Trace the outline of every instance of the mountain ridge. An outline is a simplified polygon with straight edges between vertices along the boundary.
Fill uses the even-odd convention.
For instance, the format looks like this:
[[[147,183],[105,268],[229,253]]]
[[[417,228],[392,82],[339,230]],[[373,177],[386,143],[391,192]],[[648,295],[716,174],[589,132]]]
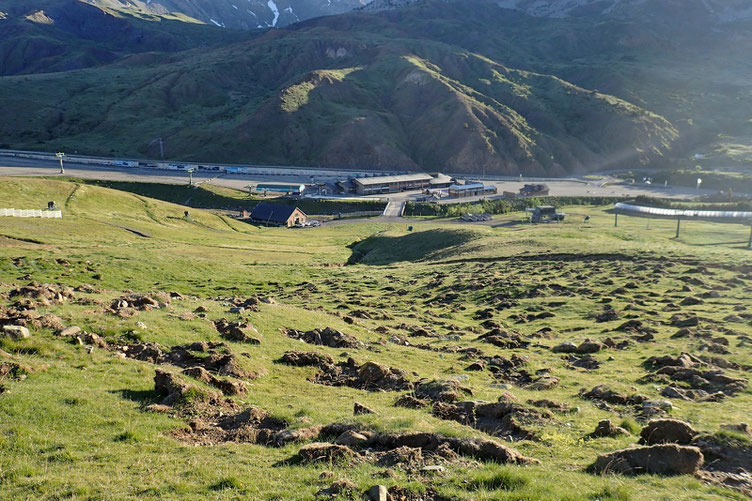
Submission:
[[[745,55],[752,42],[744,24],[724,26],[720,33],[700,31],[694,10],[676,18],[673,0],[659,0],[653,16],[635,21],[641,11],[614,19],[588,16],[540,17],[501,7],[494,0],[457,1],[423,0],[394,9],[363,9],[347,14],[310,19],[279,29],[243,32],[228,41],[171,53],[135,52],[113,64],[77,73],[75,86],[64,73],[30,78],[19,92],[16,78],[0,79],[0,130],[9,146],[36,149],[70,149],[94,154],[156,156],[155,138],[165,140],[167,158],[203,161],[463,172],[512,175],[561,175],[616,168],[663,167],[714,147],[721,137],[752,136],[749,119],[742,105],[752,68]],[[195,24],[198,29],[230,34],[237,32]],[[22,111],[31,106],[36,112],[30,120]]]

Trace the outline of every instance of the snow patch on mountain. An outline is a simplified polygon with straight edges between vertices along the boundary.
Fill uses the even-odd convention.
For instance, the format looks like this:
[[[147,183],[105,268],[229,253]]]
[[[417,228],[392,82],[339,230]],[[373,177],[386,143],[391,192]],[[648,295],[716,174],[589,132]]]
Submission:
[[[274,16],[273,20],[272,21],[271,26],[275,27],[279,19],[280,13],[274,1],[275,0],[268,0],[267,4],[269,8],[272,12]]]

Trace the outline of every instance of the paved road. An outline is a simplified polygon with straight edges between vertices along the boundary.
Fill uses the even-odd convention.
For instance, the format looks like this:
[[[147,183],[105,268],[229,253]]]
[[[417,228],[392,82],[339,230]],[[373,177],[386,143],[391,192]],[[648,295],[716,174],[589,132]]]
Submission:
[[[550,194],[554,196],[618,196],[631,197],[642,195],[676,198],[686,198],[704,194],[711,194],[714,190],[696,190],[691,188],[635,185],[616,185],[620,180],[608,177],[598,181],[577,180],[573,179],[549,180],[545,182],[550,188]],[[80,164],[66,163],[65,176],[105,180],[155,182],[175,184],[187,184],[189,177],[186,172],[162,170],[95,166]],[[205,183],[237,189],[243,189],[250,184],[261,182],[272,182],[309,183],[311,178],[304,176],[232,175],[207,172],[195,172],[193,178],[195,183]],[[0,176],[59,176],[59,164],[55,161],[36,160],[7,157],[0,157]],[[499,194],[494,196],[440,199],[439,203],[471,202],[486,198],[491,199],[500,197],[503,191],[519,192],[525,181],[485,181],[496,186]],[[391,202],[387,216],[398,217],[405,202],[423,197],[419,192],[405,192],[387,195]],[[375,195],[369,198],[382,198],[386,195]],[[325,178],[317,178],[318,182]]]
[[[153,182],[173,184],[187,184],[189,179],[188,173],[181,171],[177,171],[107,166],[97,166],[65,162],[65,176],[90,179],[120,181]],[[243,189],[250,184],[261,182],[292,183],[310,183],[310,177],[283,175],[278,176],[221,174],[196,171],[193,176],[194,182],[199,183],[207,182],[214,185],[239,189]],[[51,161],[5,157],[0,157],[0,176],[59,176],[59,162]],[[326,179],[316,177],[317,181]]]

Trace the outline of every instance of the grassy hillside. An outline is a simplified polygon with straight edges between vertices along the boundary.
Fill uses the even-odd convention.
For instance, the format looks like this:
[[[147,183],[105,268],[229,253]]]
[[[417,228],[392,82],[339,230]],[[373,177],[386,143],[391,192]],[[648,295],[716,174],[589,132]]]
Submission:
[[[53,199],[63,206],[63,220],[3,218],[0,230],[0,324],[13,315],[27,319],[31,337],[18,341],[0,337],[0,364],[13,370],[0,376],[0,480],[5,498],[115,498],[312,499],[340,490],[339,498],[358,499],[373,485],[382,484],[404,499],[742,499],[742,494],[691,476],[601,476],[584,472],[597,456],[636,443],[645,416],[643,406],[608,404],[579,395],[602,383],[618,392],[673,404],[668,414],[742,453],[752,440],[741,431],[726,431],[722,426],[746,421],[752,398],[749,388],[749,251],[744,249],[748,227],[691,222],[679,240],[673,239],[673,222],[622,218],[617,229],[604,207],[575,207],[569,213],[592,216],[587,225],[573,217],[562,225],[518,225],[519,215],[502,216],[502,227],[460,226],[452,222],[396,224],[358,222],[303,231],[247,226],[197,209],[184,221],[183,207],[112,189],[60,181],[4,178],[0,180],[0,207],[38,207]],[[321,384],[324,367],[295,367],[279,361],[290,350],[313,352],[343,363],[348,356],[404,370],[408,381],[435,380],[460,400],[513,401],[515,431],[477,429],[438,411],[452,408],[451,398],[415,410],[393,405],[404,394],[424,398],[419,390],[377,391]],[[525,465],[502,464],[470,455],[411,447],[386,453],[352,446],[360,458],[300,463],[300,451],[319,439],[330,443],[336,437],[316,437],[316,426],[349,422],[361,430],[387,434],[421,431],[458,440],[468,437],[495,441],[541,462]],[[156,343],[165,350],[197,341],[220,342],[244,376],[219,378],[240,387],[247,381],[244,394],[217,401],[216,388],[182,372],[178,364],[131,359],[139,343]],[[649,377],[648,357],[685,353],[707,358],[707,365],[743,382],[743,388],[717,401],[703,402],[661,396],[669,381]],[[275,418],[242,428],[226,441],[206,416],[216,406],[233,416],[253,405]],[[627,344],[593,353],[598,368],[575,368],[574,359],[550,350],[563,341],[606,340]],[[348,348],[312,345],[290,337],[289,329],[303,331],[330,326],[348,335]],[[193,388],[167,407],[154,387],[155,370],[165,370]],[[220,318],[253,324],[244,328],[259,344],[227,340],[213,326]],[[256,428],[281,424],[299,439],[267,446]],[[606,417],[629,430],[617,438],[585,438]],[[20,288],[32,281],[78,288],[46,298]],[[687,337],[677,337],[672,315],[700,317]],[[146,307],[120,307],[113,301],[143,293],[157,298]],[[521,366],[492,373],[487,362],[493,356],[524,361]],[[630,319],[653,331],[651,339],[619,327]],[[54,330],[77,325],[89,334],[61,338]],[[354,401],[379,413],[353,416]],[[608,303],[617,314],[596,322]],[[535,406],[549,399],[559,412]],[[693,305],[683,304],[688,296],[704,298]],[[480,361],[481,371],[465,370]],[[495,330],[499,338],[480,337]],[[741,321],[723,321],[732,313]]]
[[[65,73],[0,79],[0,88],[28,89],[23,94],[0,101],[4,117],[0,127],[7,145],[37,149],[53,148],[108,155],[157,155],[155,138],[164,137],[168,157],[194,160],[237,161],[267,164],[319,165],[402,170],[419,169],[506,174],[559,175],[576,170],[595,170],[605,165],[628,166],[659,160],[668,152],[678,133],[667,120],[620,99],[578,87],[551,76],[515,70],[457,47],[426,40],[315,28],[270,34],[252,42],[233,45],[221,50],[192,52],[174,63],[157,64],[134,57],[109,67],[77,72],[74,79]]]

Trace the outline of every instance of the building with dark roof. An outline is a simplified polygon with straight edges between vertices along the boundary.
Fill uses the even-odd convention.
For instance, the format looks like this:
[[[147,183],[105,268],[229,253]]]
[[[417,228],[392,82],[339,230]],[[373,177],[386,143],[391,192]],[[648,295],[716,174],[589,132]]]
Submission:
[[[271,203],[260,202],[253,210],[250,216],[251,221],[258,224],[262,224],[266,226],[284,226],[291,227],[307,221],[307,215],[301,211],[298,207]]]
[[[435,178],[428,174],[415,173],[413,174],[408,174],[389,176],[376,176],[372,177],[356,178],[352,180],[355,186],[355,192],[359,195],[368,195],[399,192],[413,190],[419,190],[430,187],[430,182]]]

